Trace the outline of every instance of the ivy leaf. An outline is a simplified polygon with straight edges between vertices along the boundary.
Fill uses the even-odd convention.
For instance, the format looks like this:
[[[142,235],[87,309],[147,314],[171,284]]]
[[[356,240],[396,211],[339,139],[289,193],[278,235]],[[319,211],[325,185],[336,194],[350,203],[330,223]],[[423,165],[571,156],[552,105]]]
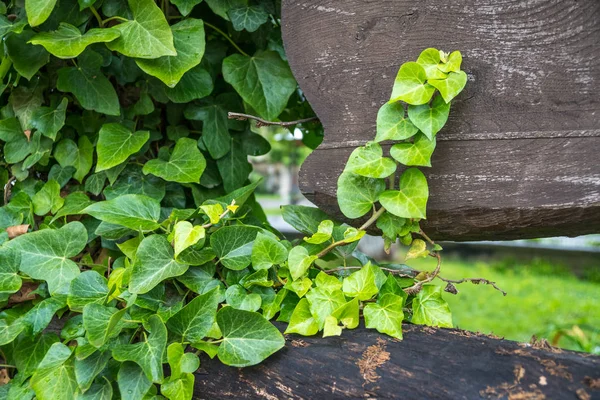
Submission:
[[[124,308],[119,310],[113,307],[106,307],[96,303],[88,303],[83,309],[83,325],[86,331],[86,338],[93,347],[98,348],[102,347],[110,338],[118,336],[123,326],[122,318],[128,309]]]
[[[174,259],[174,251],[167,239],[161,235],[151,235],[142,240],[138,248],[136,255],[136,259],[131,274],[131,279],[129,289],[130,293],[136,293],[140,294],[147,293],[164,280],[173,277],[182,275],[188,269],[188,265],[180,263]]]
[[[28,40],[36,34],[30,30],[24,30],[20,35],[12,34],[7,35],[4,39],[5,47],[16,71],[29,80],[37,73],[40,68],[49,62],[49,54],[45,49],[29,44]]]
[[[343,305],[334,310],[331,316],[344,325],[348,329],[355,329],[359,324],[359,302],[358,298],[354,298]]]
[[[316,256],[311,256],[306,248],[301,246],[296,246],[289,252],[288,259],[288,267],[293,279],[296,280],[302,278],[306,273],[312,264],[318,257]]]
[[[319,288],[329,292],[336,291],[342,288],[342,283],[337,277],[330,275],[323,271],[318,273],[318,274],[315,280],[315,285]]]
[[[385,181],[381,179],[377,179],[360,176],[350,172],[343,172],[338,179],[338,187],[337,192],[338,202],[340,209],[345,216],[349,218],[358,218],[364,215],[373,209],[374,203],[379,199],[379,195],[385,190]]]
[[[159,79],[171,88],[175,87],[185,73],[200,63],[205,50],[205,34],[203,21],[198,19],[188,18],[172,26],[171,27],[174,45],[177,55],[165,56],[149,60],[140,59],[136,60],[137,65],[146,73]]]
[[[306,235],[311,235],[317,232],[320,221],[330,218],[327,214],[318,208],[314,207],[295,205],[286,205],[281,207],[283,220],[300,232]]]
[[[8,242],[4,246],[15,249],[21,253],[21,261],[20,270],[34,279],[45,280],[48,284],[48,288],[51,295],[68,293],[70,283],[80,272],[76,263],[69,259],[81,253],[87,243],[87,231],[82,223],[76,221],[68,223],[59,229],[46,229],[22,235]]]
[[[223,341],[219,347],[218,354],[219,360],[227,365],[237,367],[245,367],[258,364],[259,363],[280,349],[285,345],[285,340],[282,334],[260,314],[242,310],[238,310],[232,307],[224,307],[217,313],[217,323],[223,335]]]
[[[355,297],[362,301],[371,299],[375,295],[378,293],[378,288],[375,282],[374,266],[368,263],[360,269],[344,279],[342,288],[344,295],[351,297]]]
[[[78,58],[79,62],[79,67],[67,67],[61,68],[58,72],[58,79],[56,85],[57,89],[63,92],[69,92],[73,94],[84,109],[90,110],[109,115],[118,116],[120,113],[119,99],[115,90],[108,78],[100,71],[100,66],[103,60],[97,53],[86,51]]]
[[[202,2],[202,0],[172,0],[171,3],[175,5],[183,16],[187,16],[192,10],[194,7]]]
[[[32,116],[34,111],[42,104],[43,100],[42,94],[43,88],[40,84],[34,84],[31,88],[24,86],[19,86],[10,93],[9,100],[9,104],[11,105],[15,115],[19,121],[21,126],[25,130],[30,130],[33,128],[32,123]]]
[[[152,381],[147,378],[143,370],[135,363],[127,361],[121,364],[117,377],[117,381],[120,393],[123,399],[142,399],[149,390],[152,385]]]
[[[375,139],[375,143],[386,140],[402,140],[407,139],[413,136],[418,132],[418,128],[405,116],[405,109],[403,104],[399,102],[394,103],[388,102],[379,109],[377,116],[377,131]]]
[[[169,399],[174,400],[185,400],[193,398],[195,376],[190,373],[184,373],[178,378],[174,380],[171,376],[166,383],[161,384],[161,393]],[[193,354],[191,353],[185,353],[188,354]]]
[[[39,216],[43,216],[50,212],[55,213],[64,205],[64,199],[60,195],[60,185],[55,180],[49,180],[34,196],[32,199],[34,209],[34,213]]]
[[[163,13],[153,0],[128,0],[129,7],[131,10],[134,19],[117,25],[113,28],[119,30],[121,35],[115,40],[106,45],[110,50],[119,52],[128,57],[149,59],[153,59],[164,56],[176,56],[177,52],[173,43],[173,35],[166,19]]]
[[[381,229],[384,236],[391,239],[391,240],[395,241],[397,236],[402,234],[401,233],[406,222],[406,219],[397,217],[389,212],[384,212],[378,219],[376,223],[377,228]]]
[[[414,239],[405,257],[405,260],[409,260],[411,259],[427,257],[429,255],[429,251],[424,240],[418,239]]]
[[[248,294],[246,290],[239,284],[235,284],[228,288],[225,294],[226,299],[226,303],[233,308],[241,310],[250,311],[254,312],[259,310],[261,306],[262,299],[259,295],[254,293]]]
[[[429,194],[427,181],[422,172],[415,168],[408,168],[402,175],[400,179],[400,190],[388,190],[381,193],[379,200],[382,205],[393,215],[403,218],[415,218],[426,219],[426,205]]]
[[[360,230],[353,227],[348,227],[344,232],[344,241],[347,243],[351,243],[360,240],[366,234],[366,230]]]
[[[450,72],[447,78],[442,80],[431,80],[427,83],[439,90],[445,102],[448,103],[462,91],[466,85],[467,81],[467,74],[463,71],[456,72]]]
[[[74,361],[74,369],[76,380],[81,391],[93,398],[92,394],[95,393],[94,388],[90,389],[94,380],[104,369],[107,365],[111,357],[111,351],[96,351],[87,358],[80,360],[76,358]],[[100,395],[99,399],[103,399]]]
[[[23,316],[22,321],[27,328],[30,334],[37,335],[45,329],[49,324],[54,316],[55,313],[66,305],[64,297],[52,297],[45,299],[38,303]]]
[[[86,305],[91,303],[104,304],[108,298],[109,291],[106,279],[97,272],[92,270],[89,270],[82,273],[71,281],[70,288],[67,299],[67,304],[71,310],[81,312]]]
[[[289,98],[296,89],[296,82],[287,64],[280,58],[279,54],[273,51],[258,51],[254,56],[250,57],[239,54],[234,54],[224,59],[222,68],[225,81],[232,85],[242,98],[265,119],[272,120],[279,116],[286,106]]]
[[[395,162],[389,158],[383,156],[383,150],[379,144],[374,142],[358,148],[353,151],[349,158],[344,171],[371,178],[385,178],[395,172],[396,168]]]
[[[421,324],[433,326],[452,328],[452,316],[448,305],[442,297],[442,288],[435,285],[424,285],[420,291],[413,300],[412,306],[413,314],[411,321],[416,324]]]
[[[252,166],[248,161],[248,157],[243,148],[243,145],[239,141],[231,139],[230,151],[223,157],[217,160],[217,166],[220,174],[223,180],[223,185],[226,191],[230,192],[243,185],[247,180],[249,175],[252,170]]]
[[[209,217],[210,223],[214,225],[219,223],[224,212],[223,206],[219,203],[214,204],[208,204],[200,206],[200,208],[204,214],[205,214]]]
[[[400,296],[389,293],[381,296],[376,303],[368,303],[364,308],[363,313],[365,320],[365,325],[367,328],[374,329],[381,333],[387,334],[393,337],[401,340],[403,338],[402,333],[402,322],[404,318],[403,308],[404,304],[404,299]]]
[[[304,241],[308,243],[315,244],[321,244],[331,239],[333,231],[334,225],[333,221],[329,220],[323,220],[319,225],[317,232],[310,237],[304,237]]]
[[[264,11],[262,7],[254,5],[246,7],[234,8],[229,10],[228,13],[229,18],[235,30],[240,31],[245,30],[249,32],[254,32],[263,24],[267,22],[269,15]]]
[[[182,340],[194,343],[199,342],[206,336],[215,321],[218,305],[222,299],[218,289],[214,288],[209,291],[196,297],[168,320],[167,327],[170,333],[178,337]]]
[[[441,97],[437,96],[433,100],[430,105],[426,104],[422,105],[409,105],[408,110],[408,115],[413,124],[431,140],[433,140],[435,136],[443,127],[445,125],[449,115],[450,108],[450,104],[446,104]]]
[[[184,250],[197,243],[201,240],[205,238],[205,229],[200,225],[193,226],[190,222],[186,221],[181,221],[176,224],[174,228],[174,234],[173,238],[174,248],[174,253],[175,259]]]
[[[302,298],[295,307],[285,332],[285,334],[289,334],[294,333],[306,336],[311,336],[315,334],[319,331],[319,326],[312,314],[310,310],[310,304],[306,298]]]
[[[41,24],[47,20],[54,8],[58,0],[25,0],[25,8],[29,24],[31,27],[35,27]]]
[[[63,139],[54,147],[54,156],[62,168],[71,167],[75,168],[74,178],[81,182],[90,171],[93,163],[93,146],[89,139],[85,136],[80,136],[77,143],[70,139]]]
[[[144,164],[143,171],[144,174],[152,174],[162,178],[167,181],[183,183],[199,183],[200,178],[206,167],[206,160],[198,148],[195,140],[187,138],[182,138],[177,141],[173,151],[168,161],[157,159],[150,160]]]
[[[77,400],[100,400],[111,399],[113,396],[113,391],[111,383],[106,379],[100,383],[96,383],[92,384],[88,390],[84,394],[77,393]]]
[[[16,293],[21,288],[22,280],[18,274],[20,263],[20,253],[14,249],[4,247],[0,247],[0,295]]]
[[[156,383],[161,383],[164,379],[162,364],[163,356],[166,348],[167,338],[167,330],[160,318],[156,315],[151,315],[144,327],[149,333],[143,341],[133,344],[120,344],[113,347],[112,352],[114,359],[118,361],[132,361],[138,364],[142,369],[149,380]]]
[[[402,65],[395,80],[390,101],[391,102],[403,101],[409,104],[418,105],[428,103],[436,89],[427,82],[427,75],[425,69],[419,64],[415,62],[407,62]]]
[[[63,98],[56,108],[44,107],[40,107],[35,110],[32,115],[32,126],[39,131],[45,136],[53,140],[56,139],[57,134],[64,125],[65,122],[66,110],[68,103],[68,99]]]
[[[12,22],[3,14],[0,18],[0,38],[2,38],[10,32],[14,32],[18,34],[22,33],[23,29],[27,26],[27,21],[23,19],[16,21]]]
[[[333,311],[345,304],[346,300],[343,293],[340,289],[330,290],[321,287],[312,288],[305,296],[310,305],[310,310],[316,321],[320,329],[322,329],[325,323],[326,318],[331,315]]]
[[[51,221],[51,224],[60,218],[71,215],[76,215],[81,213],[81,211],[94,202],[90,200],[86,194],[82,192],[73,192],[67,196],[64,200],[64,204],[62,208],[56,213]]]
[[[202,140],[213,159],[218,159],[229,153],[231,146],[231,138],[228,127],[227,105],[229,104],[229,96],[223,94],[214,99],[210,98],[200,101],[199,104],[187,107],[184,114],[187,119],[203,121],[203,131]]]
[[[417,60],[417,63],[421,65],[425,70],[428,80],[435,79],[446,79],[446,74],[442,70],[438,68],[441,65],[440,52],[439,50],[433,48],[429,48],[422,51]]]
[[[11,164],[21,162],[31,151],[30,144],[27,139],[19,122],[15,117],[0,120],[0,140],[5,141],[3,155],[7,163]]]
[[[137,153],[149,139],[149,131],[140,131],[132,132],[121,124],[115,123],[104,124],[100,130],[97,147],[98,161],[96,167],[96,172],[98,172],[109,169],[122,163],[128,159],[131,155]]]
[[[229,21],[228,13],[229,9],[242,7],[248,5],[248,0],[206,0],[206,2],[214,13],[226,20]]]
[[[40,337],[26,336],[19,340],[13,354],[13,357],[21,378],[26,378],[32,375],[36,370],[53,343],[57,342],[60,339],[54,334],[42,334]]]
[[[174,103],[188,103],[197,99],[201,99],[210,95],[214,88],[212,79],[209,73],[200,65],[199,65],[186,72],[174,88],[165,88],[167,97]]]
[[[88,30],[83,36],[78,28],[65,22],[61,22],[57,31],[43,32],[38,33],[29,40],[29,43],[42,46],[50,53],[59,58],[67,59],[76,57],[82,53],[87,46],[96,43],[110,42],[120,36],[120,31],[113,28],[95,28]]]
[[[127,166],[119,176],[113,185],[104,189],[103,194],[107,200],[112,200],[120,196],[127,194],[137,194],[146,196],[154,199],[160,201],[165,197],[166,191],[165,181],[152,175],[143,175],[141,166],[133,164],[128,164]]]
[[[342,332],[342,327],[339,326],[336,318],[332,316],[327,316],[325,320],[324,326],[323,329],[323,337],[338,336],[340,336]]]
[[[431,157],[436,146],[436,141],[435,136],[432,140],[428,139],[426,135],[419,133],[415,138],[413,143],[400,143],[393,146],[390,150],[390,155],[397,161],[408,166],[422,166],[431,167]]]
[[[286,247],[276,239],[266,234],[259,232],[257,235],[252,248],[251,259],[252,265],[255,270],[265,270],[270,268],[274,265],[279,265],[285,262],[288,256]]]
[[[38,366],[30,381],[31,386],[35,392],[37,398],[41,400],[54,399],[61,397],[61,398],[70,399],[74,398],[73,394],[77,391],[77,385],[74,370],[72,354],[72,349],[61,343],[54,343],[50,348]]]
[[[250,265],[251,261],[252,249],[254,241],[259,231],[256,227],[237,225],[221,227],[211,235],[210,240],[211,247],[219,258],[220,261],[226,268],[237,271],[242,270]]]
[[[447,58],[446,62],[439,65],[438,64],[438,68],[443,72],[447,73],[452,72],[459,72],[461,67],[462,59],[462,54],[458,51],[453,51]]]
[[[142,195],[129,194],[116,197],[111,200],[94,203],[84,209],[82,213],[91,215],[99,220],[114,224],[120,225],[135,230],[153,231],[159,227],[158,221],[160,217],[160,203],[155,199]]]

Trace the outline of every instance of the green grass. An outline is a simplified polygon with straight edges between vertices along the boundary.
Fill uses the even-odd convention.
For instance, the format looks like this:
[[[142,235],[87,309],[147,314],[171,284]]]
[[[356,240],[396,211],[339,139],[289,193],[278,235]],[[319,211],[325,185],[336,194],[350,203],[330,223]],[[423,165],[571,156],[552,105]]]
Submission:
[[[459,294],[455,296],[448,293],[444,297],[448,302],[452,310],[455,326],[467,330],[494,334],[512,340],[528,342],[533,335],[549,341],[569,349],[600,353],[600,283],[580,280],[566,272],[552,273],[553,268],[536,268],[531,265],[521,265],[508,269],[505,264],[491,264],[482,262],[451,259],[444,261],[441,273],[445,278],[456,279],[467,277],[485,278],[495,282],[509,294],[505,297],[491,287],[466,283],[457,286]],[[417,269],[433,269],[432,260],[420,260],[409,263]]]

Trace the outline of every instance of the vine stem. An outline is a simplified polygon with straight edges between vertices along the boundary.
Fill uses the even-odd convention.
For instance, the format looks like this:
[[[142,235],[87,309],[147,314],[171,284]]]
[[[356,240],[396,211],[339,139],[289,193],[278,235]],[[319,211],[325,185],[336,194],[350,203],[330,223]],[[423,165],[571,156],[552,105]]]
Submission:
[[[117,20],[123,22],[129,22],[129,20],[125,18],[118,16],[114,16],[101,21],[103,25],[110,21]]]
[[[228,208],[219,216],[219,220],[220,220],[226,216],[231,210]],[[207,229],[213,225],[214,224],[209,222],[201,226],[205,229]],[[231,206],[235,206],[235,200],[233,200],[231,204]]]
[[[93,5],[92,5],[89,7],[92,13],[95,17],[100,27],[104,27],[104,22],[99,14]]]
[[[250,57],[247,53],[242,50],[226,33],[217,27],[205,21],[204,20],[204,25],[209,27],[217,32],[227,39],[237,50],[239,52],[243,55],[249,57]]]
[[[16,366],[8,364],[0,364],[0,368],[16,368]]]
[[[313,117],[292,121],[283,122],[277,121],[268,121],[256,116],[251,115],[242,113],[232,112],[228,112],[228,119],[234,119],[242,121],[249,120],[253,120],[257,121],[257,127],[267,126],[274,125],[279,126],[286,127],[298,124],[303,123],[314,121],[319,121],[317,117]]]

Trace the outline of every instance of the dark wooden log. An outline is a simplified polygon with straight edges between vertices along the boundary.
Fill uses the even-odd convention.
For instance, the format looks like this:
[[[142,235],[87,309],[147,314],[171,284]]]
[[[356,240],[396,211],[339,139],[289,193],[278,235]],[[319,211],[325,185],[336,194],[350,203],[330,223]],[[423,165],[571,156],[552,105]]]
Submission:
[[[404,341],[399,341],[363,328],[343,332],[342,336],[329,338],[288,336],[286,347],[258,366],[242,369],[226,367],[217,360],[201,359],[201,369],[196,374],[195,399],[362,399],[366,398],[389,399],[486,399],[600,399],[600,357],[550,348],[546,349],[459,330],[437,329],[405,324]]]
[[[337,178],[353,148],[374,138],[377,109],[388,100],[398,66],[414,59],[427,47],[461,51],[464,57],[463,68],[470,76],[466,89],[455,101],[448,124],[438,135],[438,144],[433,160],[434,167],[426,171],[430,184],[430,199],[425,230],[437,239],[456,240],[512,239],[600,232],[600,2],[596,0],[505,0],[424,0],[420,1],[398,0],[284,0],[282,8],[284,41],[289,62],[300,86],[325,127],[325,141],[302,166],[300,185],[307,197],[330,214],[342,219],[335,196]]]

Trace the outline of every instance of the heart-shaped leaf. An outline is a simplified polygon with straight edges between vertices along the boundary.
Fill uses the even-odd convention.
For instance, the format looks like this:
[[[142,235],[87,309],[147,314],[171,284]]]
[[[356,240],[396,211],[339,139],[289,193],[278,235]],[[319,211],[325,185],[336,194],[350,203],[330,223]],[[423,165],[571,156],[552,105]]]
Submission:
[[[438,68],[441,62],[440,58],[440,54],[439,50],[432,48],[428,48],[421,52],[416,62],[421,65],[425,70],[427,75],[427,79],[445,79],[446,75],[443,71]]]
[[[82,182],[91,169],[93,162],[93,146],[87,136],[80,136],[77,143],[70,139],[66,138],[62,140],[55,146],[54,152],[54,156],[62,168],[71,167],[75,168],[74,178],[80,182]]]
[[[351,274],[351,275],[344,279],[342,289],[344,294],[348,297],[354,298],[355,297],[362,301],[367,300],[371,298],[378,293],[378,288],[375,282],[375,277],[374,268],[376,268],[369,263],[359,270]]]
[[[84,51],[86,47],[94,43],[110,42],[120,36],[120,31],[113,28],[95,28],[88,30],[83,36],[77,27],[67,23],[61,22],[57,31],[39,32],[29,40],[29,43],[42,46],[49,52],[58,58],[67,59],[76,57]]]
[[[443,127],[445,125],[449,115],[450,108],[450,104],[445,102],[440,96],[436,96],[430,105],[426,104],[420,105],[409,105],[408,110],[408,115],[412,123],[431,140],[433,140],[435,136]]]
[[[358,218],[371,211],[375,202],[379,199],[379,195],[385,190],[385,181],[381,179],[368,178],[348,172],[343,172],[338,179],[338,187],[337,192],[338,202],[340,209],[345,216],[349,218]]]
[[[182,183],[199,183],[200,178],[206,167],[206,161],[197,146],[197,141],[189,138],[182,138],[177,141],[168,161],[160,159],[154,159],[150,160],[143,166],[143,174],[152,174],[161,178],[167,181]]]
[[[29,24],[31,27],[35,27],[41,24],[46,21],[52,12],[58,0],[25,0],[25,8]]]
[[[285,332],[287,334],[295,333],[306,336],[311,336],[315,334],[319,331],[319,326],[312,314],[310,308],[310,304],[306,298],[302,298],[295,307]]]
[[[418,105],[428,103],[436,89],[427,83],[427,74],[424,68],[419,64],[415,62],[407,62],[402,65],[395,80],[390,101],[391,102],[403,101],[409,104]]]
[[[56,139],[57,134],[62,127],[64,126],[68,102],[67,98],[63,98],[56,108],[44,107],[40,107],[35,110],[32,115],[32,125],[45,136],[53,140]]]
[[[458,51],[453,51],[450,55],[446,57],[446,61],[441,64],[437,66],[441,71],[446,73],[453,72],[459,72],[461,67],[462,59],[462,54]]]
[[[363,312],[365,320],[365,325],[367,328],[376,329],[378,332],[386,334],[398,339],[402,339],[402,322],[404,318],[403,308],[404,304],[404,299],[400,296],[389,293],[381,296],[376,303],[370,303],[365,306]]]
[[[260,5],[256,5],[252,6],[229,9],[228,15],[233,26],[236,31],[240,31],[245,30],[249,32],[254,32],[263,24],[267,22],[269,16]]]
[[[118,165],[127,160],[133,154],[140,150],[144,144],[149,140],[149,131],[140,131],[132,132],[121,124],[115,123],[109,123],[102,126],[99,133],[99,137],[97,146],[98,162],[96,166],[96,172],[106,170]]]
[[[184,340],[193,343],[201,341],[206,335],[215,321],[217,311],[217,307],[221,299],[221,295],[218,289],[213,289],[208,292],[197,296],[178,312],[169,319],[167,323],[167,327],[171,333]]]
[[[447,78],[442,80],[430,80],[429,84],[439,90],[445,102],[448,103],[462,91],[466,85],[467,81],[467,74],[463,71],[456,72],[450,72]]]
[[[239,271],[244,269],[251,263],[251,259],[253,243],[260,229],[249,226],[234,225],[221,228],[212,234],[210,240],[211,246],[219,258],[221,263],[228,269]]]
[[[414,126],[410,120],[405,115],[405,109],[403,104],[399,102],[388,102],[379,109],[377,117],[377,133],[375,139],[376,142],[387,140],[402,140],[410,138],[418,132],[418,128]]]
[[[429,194],[427,181],[422,172],[415,168],[408,168],[402,175],[400,181],[400,190],[387,190],[380,194],[379,201],[390,213],[402,218],[415,218],[426,219],[426,206]]]
[[[275,264],[283,264],[287,259],[287,255],[288,255],[286,247],[276,239],[269,235],[261,233],[258,233],[254,242],[251,255],[252,267],[256,270],[270,269]]]
[[[301,246],[296,246],[289,252],[288,259],[288,267],[292,276],[294,280],[302,278],[306,273],[312,264],[317,258],[316,256],[312,256],[309,254],[307,249]]]
[[[315,244],[320,244],[325,242],[331,238],[333,231],[334,225],[333,221],[329,220],[324,220],[319,224],[317,232],[310,237],[304,237],[304,241],[308,243]]]
[[[393,146],[390,150],[390,155],[397,161],[406,166],[422,166],[431,167],[431,157],[436,146],[436,141],[435,136],[432,141],[423,134],[420,133],[415,136],[413,143],[400,143]]]
[[[412,322],[416,324],[423,324],[425,325],[452,328],[452,316],[448,304],[442,297],[442,289],[440,286],[432,285],[424,285],[413,301],[412,305],[413,313]]]
[[[205,238],[205,229],[200,225],[193,226],[190,222],[186,221],[181,221],[176,224],[174,228],[174,232],[173,239],[174,247],[175,253],[174,251],[175,259],[183,251],[191,246],[196,244],[201,240]]]
[[[38,399],[52,399],[57,398],[58,393],[62,394],[73,393],[77,392],[77,384],[74,371],[72,352],[71,348],[59,342],[52,345],[38,366],[30,381],[30,384],[34,391]]]
[[[418,239],[414,239],[405,257],[405,260],[409,260],[411,259],[427,257],[429,255],[429,251],[424,240]]]
[[[373,142],[354,150],[351,154],[344,170],[362,176],[372,178],[385,178],[395,172],[396,168],[396,163],[389,158],[383,156],[383,152],[380,144]]]
[[[153,231],[159,227],[158,221],[160,217],[160,203],[156,200],[147,196],[141,195],[127,194],[115,198],[111,200],[99,202],[92,204],[83,210],[82,213],[89,214],[102,221],[123,226],[135,230]]]

